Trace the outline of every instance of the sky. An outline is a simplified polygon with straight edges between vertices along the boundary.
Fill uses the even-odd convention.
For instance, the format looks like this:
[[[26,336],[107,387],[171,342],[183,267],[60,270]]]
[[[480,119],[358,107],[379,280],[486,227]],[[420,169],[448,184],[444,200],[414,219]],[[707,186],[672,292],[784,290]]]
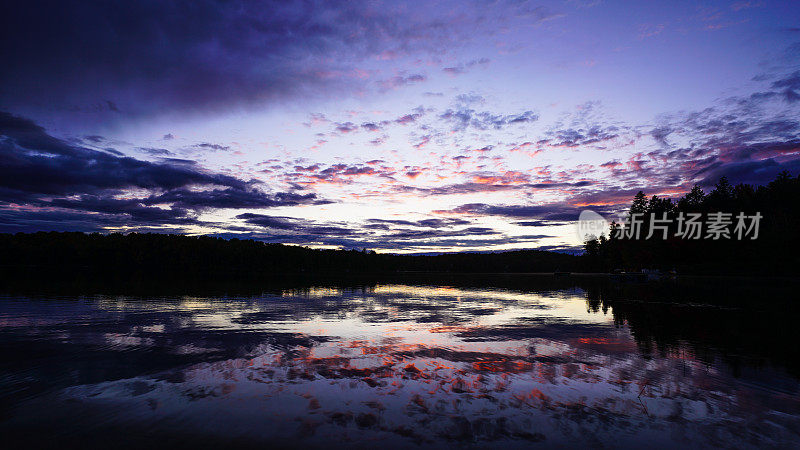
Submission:
[[[524,249],[571,251],[581,247],[574,221],[587,208],[611,219],[629,204],[636,192],[676,198],[696,184],[707,190],[725,175],[733,182],[764,184],[783,171],[800,172],[800,3],[763,1],[676,2],[621,2],[607,0],[379,2],[295,1],[30,1],[4,4],[0,26],[0,232],[67,231],[199,234],[328,248],[367,248],[381,252],[422,253]]]

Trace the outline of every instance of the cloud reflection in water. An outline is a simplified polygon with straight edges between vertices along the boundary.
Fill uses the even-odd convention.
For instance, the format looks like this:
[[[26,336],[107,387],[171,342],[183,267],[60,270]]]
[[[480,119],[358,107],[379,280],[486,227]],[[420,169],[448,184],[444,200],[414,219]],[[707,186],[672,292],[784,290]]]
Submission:
[[[69,417],[70,427],[104,433],[109,424],[142,431],[146,437],[179,434],[256,443],[278,439],[285,444],[401,447],[414,443],[446,446],[458,442],[525,446],[535,441],[552,445],[635,446],[645,441],[663,446],[786,445],[799,439],[800,420],[797,379],[772,367],[761,375],[784,380],[775,385],[734,377],[729,366],[699,358],[688,345],[648,354],[632,335],[626,320],[620,323],[613,307],[604,312],[588,305],[586,292],[580,289],[529,292],[495,289],[393,285],[379,285],[361,289],[312,288],[244,298],[147,299],[99,297],[76,300],[9,299],[3,306],[0,332],[14,342],[69,353],[77,359],[54,356],[3,369],[14,386],[5,397],[18,413],[1,426],[25,434],[42,417]],[[81,424],[85,417],[104,417],[105,424]],[[32,377],[51,387],[26,388]]]

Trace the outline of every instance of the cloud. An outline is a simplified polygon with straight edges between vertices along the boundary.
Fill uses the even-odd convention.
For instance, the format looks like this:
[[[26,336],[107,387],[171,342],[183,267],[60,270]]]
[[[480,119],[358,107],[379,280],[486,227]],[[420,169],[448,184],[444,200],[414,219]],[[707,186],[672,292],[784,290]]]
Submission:
[[[494,233],[487,229],[479,228],[457,232],[437,233],[409,233],[401,231],[391,235],[372,236],[365,230],[354,231],[340,227],[331,227],[331,230],[319,229],[319,234],[305,233],[300,229],[295,231],[287,230],[276,230],[215,233],[213,236],[228,238],[253,239],[268,242],[298,244],[307,244],[312,243],[354,249],[368,248],[382,251],[428,252],[432,250],[439,252],[443,249],[457,249],[465,251],[473,251],[477,248],[488,248],[516,244],[529,245],[538,244],[541,239],[552,237],[547,235],[508,236],[501,233]],[[562,246],[549,246],[554,249],[563,250]],[[327,231],[337,232],[341,235],[328,234]]]
[[[257,225],[261,227],[282,230],[294,230],[301,226],[306,222],[301,219],[279,216],[272,216],[260,214],[249,213],[245,213],[236,216],[237,219],[241,219],[250,224]]]
[[[666,185],[681,186],[688,189],[692,184],[713,185],[721,176],[728,176],[731,181],[758,184],[766,182],[783,170],[796,171],[800,157],[800,123],[797,119],[797,104],[789,100],[790,92],[760,90],[753,94],[725,99],[710,107],[697,111],[681,112],[660,117],[659,124],[647,132],[660,147],[652,152],[636,154],[626,162],[610,161],[600,166],[610,170],[617,180],[645,179],[650,186]],[[795,90],[800,82],[797,73],[774,77],[764,77],[762,81],[775,78],[768,86],[773,89]]]
[[[337,123],[335,129],[337,132],[342,133],[350,133],[354,131],[358,130],[358,126],[351,122],[347,122],[343,123]]]
[[[199,211],[218,208],[265,208],[329,203],[312,193],[300,194],[292,192],[270,194],[260,190],[257,183],[203,170],[192,161],[166,159],[159,162],[149,162],[74,145],[54,137],[30,120],[2,112],[0,118],[0,216],[19,218],[20,208],[33,208],[31,215],[43,208],[96,213],[101,215],[86,215],[82,229],[95,218],[96,229],[111,225],[149,226],[159,224],[183,225],[199,223],[196,218]]]
[[[409,10],[401,6],[319,1],[236,0],[225,2],[211,0],[175,1],[148,0],[77,3],[46,0],[32,0],[9,4],[0,17],[0,48],[4,69],[0,73],[0,96],[4,101],[3,107],[30,112],[31,108],[100,112],[130,115],[219,110],[258,105],[300,97],[348,95],[363,90],[371,81],[371,74],[354,69],[360,63],[383,54],[437,54],[469,41],[474,24],[483,22],[478,10],[468,10],[460,22],[446,21],[433,5]],[[384,90],[426,80],[422,73],[396,75],[379,83]]]
[[[543,182],[535,183],[519,182],[527,179],[525,175],[514,172],[506,172],[495,177],[484,174],[483,178],[479,178],[475,181],[464,182],[434,187],[420,187],[407,185],[395,186],[394,189],[399,192],[411,192],[429,196],[452,195],[507,191],[520,190],[524,191],[545,190],[551,189],[556,190],[579,188],[592,185],[593,181],[585,180],[573,182]]]
[[[470,127],[480,130],[499,129],[509,125],[528,123],[538,120],[538,115],[529,110],[516,114],[496,114],[485,111],[479,112],[466,106],[454,109],[448,109],[439,115],[440,119],[450,123],[453,131],[463,131]]]
[[[170,150],[162,148],[146,147],[137,147],[136,150],[153,156],[168,156],[174,154]]]
[[[488,65],[491,61],[487,58],[479,58],[481,59],[472,60],[462,64],[456,66],[446,67],[442,69],[446,74],[451,75],[458,75],[463,74],[467,72],[471,69],[477,66],[484,66]]]
[[[379,86],[384,90],[392,90],[408,85],[415,84],[423,82],[427,80],[427,76],[423,74],[412,74],[410,75],[400,75],[389,78],[378,82]]]
[[[763,160],[711,165],[700,170],[694,175],[703,177],[696,181],[702,186],[709,187],[714,185],[724,176],[739,183],[746,183],[756,185],[763,185],[775,179],[777,175],[784,171],[788,171],[794,174],[800,173],[800,160],[794,160],[784,164],[781,164],[770,158]]]
[[[567,222],[577,221],[581,211],[586,209],[590,209],[601,214],[611,214],[608,208],[602,205],[588,205],[579,207],[564,203],[558,203],[539,205],[493,205],[482,203],[471,203],[459,206],[451,210],[442,211],[438,211],[439,213],[450,214],[466,214],[478,216],[498,216],[517,219],[521,218],[530,219],[536,219],[540,221],[546,221]]]
[[[353,133],[361,130],[369,132],[383,132],[387,126],[394,125],[408,125],[416,123],[426,112],[422,106],[413,109],[411,113],[405,114],[394,119],[390,119],[384,120],[363,122],[360,126],[350,121],[341,123],[335,122],[334,133],[345,134]]]
[[[565,147],[569,148],[582,147],[603,142],[617,138],[619,129],[614,126],[603,128],[598,125],[587,128],[580,128],[576,129],[572,128],[560,129],[551,133],[553,137],[549,139],[542,140],[537,143],[540,145],[546,145],[552,147]]]
[[[659,35],[663,32],[665,28],[665,24],[643,24],[639,26],[639,30],[638,39],[641,40]]]
[[[362,228],[333,223],[328,223],[300,218],[249,213],[244,213],[235,217],[253,225],[274,230],[290,231],[306,238],[312,236],[316,239],[323,238],[335,238],[348,237],[359,240],[362,244],[371,243],[377,238],[374,231],[385,231],[389,232],[380,235],[380,239],[393,241],[402,240],[414,240],[456,236],[495,234],[492,229],[480,227],[470,227],[459,230],[441,230],[458,224],[469,223],[469,221],[441,219],[431,219],[427,222],[423,221],[414,222],[398,220],[399,221],[372,219],[367,221],[367,225]],[[392,226],[409,226],[416,229],[391,228]]]
[[[312,185],[320,183],[324,183],[345,185],[353,183],[355,179],[364,176],[371,176],[389,178],[395,173],[387,167],[373,164],[335,164],[325,167],[323,164],[319,163],[307,167],[299,166],[294,166],[294,172],[286,173],[282,175],[285,180],[302,185]]]
[[[133,188],[153,189],[158,188],[170,189],[191,184],[216,184],[245,189],[246,183],[228,176],[202,172],[182,165],[160,164],[118,156],[69,144],[48,134],[40,127],[31,121],[5,113],[0,113],[0,132],[5,138],[0,144],[3,159],[0,163],[0,180],[4,188],[36,194],[54,194],[65,195],[90,190]]]
[[[401,230],[393,231],[384,237],[394,241],[417,240],[439,239],[451,237],[483,236],[501,234],[491,228],[485,227],[469,227],[457,230],[447,230],[433,229],[421,230],[417,229],[413,230]]]
[[[416,221],[384,219],[371,219],[367,220],[370,226],[381,229],[388,229],[388,225],[427,228],[443,228],[470,224],[471,222],[467,220],[454,218],[433,218],[429,219],[424,219]]]
[[[241,234],[230,234],[226,237],[246,237],[271,242],[298,243],[305,244],[311,242],[328,245],[342,246],[348,248],[361,248],[365,247],[383,250],[408,250],[441,247],[458,247],[506,245],[516,243],[533,243],[552,236],[540,235],[508,236],[489,227],[469,226],[472,222],[468,220],[457,218],[433,218],[417,220],[369,219],[361,224],[345,224],[312,220],[294,217],[248,213],[244,213],[235,217],[250,225],[265,231],[246,231]]]
[[[527,227],[536,227],[547,226],[562,225],[570,223],[567,221],[559,222],[561,221],[555,221],[533,220],[529,220],[527,221],[520,221],[512,222],[516,225]]]
[[[800,98],[800,75],[800,71],[796,71],[791,74],[772,83],[771,87],[775,89],[780,89],[779,93],[783,100],[790,103],[797,102]]]
[[[96,135],[89,135],[82,138],[86,141],[96,144],[104,141],[106,139],[102,136]]]
[[[124,213],[118,212],[108,214],[95,212],[89,213],[83,210],[51,209],[34,210],[24,209],[24,210],[0,208],[0,232],[15,233],[20,232],[57,231],[86,232],[96,232],[108,227],[120,227],[129,226],[133,221],[132,217]],[[182,217],[176,216],[168,220],[172,227],[166,229],[154,222],[140,223],[136,230],[140,232],[188,232],[186,226],[196,224],[196,220],[190,217]]]
[[[368,131],[379,131],[381,128],[377,124],[368,122],[367,123],[363,123],[361,126],[362,128]]]
[[[214,151],[226,151],[230,149],[230,147],[219,144],[207,143],[198,143],[200,144],[196,144],[192,147],[203,149]]]
[[[155,195],[144,199],[144,204],[169,204],[173,207],[192,209],[201,209],[212,208],[223,209],[246,208],[267,208],[306,205],[320,205],[333,203],[332,201],[318,199],[315,193],[301,194],[284,192],[270,195],[257,190],[248,190],[229,187],[228,188],[197,191],[185,188],[171,190],[161,195]]]
[[[544,137],[536,142],[536,146],[540,149],[551,148],[569,148],[582,149],[590,146],[597,149],[607,149],[607,143],[612,142],[624,135],[629,137],[626,141],[630,141],[636,136],[631,127],[614,123],[605,113],[601,103],[596,101],[591,101],[578,105],[574,110],[567,113],[547,130]]]

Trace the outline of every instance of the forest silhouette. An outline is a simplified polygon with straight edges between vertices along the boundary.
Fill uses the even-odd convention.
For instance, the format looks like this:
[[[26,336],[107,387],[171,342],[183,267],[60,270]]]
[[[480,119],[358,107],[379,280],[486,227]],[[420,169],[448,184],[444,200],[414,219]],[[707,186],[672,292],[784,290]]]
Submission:
[[[462,252],[437,255],[405,255],[378,253],[366,250],[318,249],[248,240],[148,233],[110,234],[70,232],[51,232],[0,234],[0,266],[6,276],[28,276],[84,274],[121,278],[136,276],[167,279],[172,278],[234,279],[293,274],[378,273],[417,272],[513,273],[536,272],[607,272],[616,270],[637,271],[644,269],[676,270],[682,274],[723,274],[794,275],[800,259],[799,217],[800,178],[783,173],[765,186],[733,185],[724,177],[706,194],[698,185],[677,201],[656,196],[648,198],[641,191],[635,196],[627,214],[642,214],[642,234],[637,238],[620,238],[615,235],[620,224],[612,223],[609,235],[589,236],[582,256],[547,251],[525,250],[485,253]],[[717,212],[761,216],[757,239],[732,237],[725,239],[687,239],[675,236],[677,219],[681,214],[700,213],[704,217]],[[651,215],[668,219],[670,226],[666,240],[659,232],[647,239]]]
[[[648,199],[642,190],[635,195],[627,214],[627,222],[637,213],[642,218],[641,233],[638,237],[618,237],[619,224],[612,222],[609,233],[597,237],[589,236],[585,243],[586,270],[609,271],[617,270],[636,271],[643,269],[675,270],[679,273],[716,274],[796,275],[800,256],[800,241],[798,234],[800,223],[800,176],[792,177],[788,172],[784,172],[763,187],[744,184],[732,185],[726,177],[722,177],[710,192],[706,193],[696,184],[687,194],[676,201],[654,195]],[[698,213],[705,219],[720,213],[730,214],[731,224],[728,229],[730,236],[717,239],[710,238],[707,229],[703,229],[699,239],[677,236],[679,217]],[[740,213],[748,217],[760,216],[757,239],[753,234],[737,236],[735,232],[736,218]],[[667,239],[660,230],[648,237],[653,218],[665,218],[668,225]]]
[[[494,253],[461,253],[434,255],[403,255],[378,253],[367,250],[349,250],[317,249],[249,240],[227,239],[204,236],[188,236],[149,233],[111,234],[68,232],[40,232],[34,233],[0,234],[0,266],[8,272],[16,272],[26,275],[49,274],[94,273],[115,277],[144,276],[163,278],[181,277],[215,279],[248,278],[286,274],[374,273],[399,272],[544,272],[558,270],[578,270],[584,262],[577,256],[560,253],[535,250],[525,250]]]

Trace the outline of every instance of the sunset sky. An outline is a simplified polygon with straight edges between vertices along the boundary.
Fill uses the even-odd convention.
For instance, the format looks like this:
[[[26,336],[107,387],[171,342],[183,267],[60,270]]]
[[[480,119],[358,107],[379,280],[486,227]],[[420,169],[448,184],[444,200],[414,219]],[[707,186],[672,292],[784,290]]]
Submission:
[[[678,196],[696,183],[707,189],[725,174],[733,182],[764,183],[781,171],[800,172],[800,3],[761,0],[716,2],[619,2],[610,0],[399,2],[133,1],[86,2],[34,0],[4,4],[0,20],[0,232],[79,231],[203,234],[323,247],[367,248],[387,252],[483,251],[528,248],[571,250],[580,246],[574,223],[584,208],[613,218],[640,189],[651,195]]]

